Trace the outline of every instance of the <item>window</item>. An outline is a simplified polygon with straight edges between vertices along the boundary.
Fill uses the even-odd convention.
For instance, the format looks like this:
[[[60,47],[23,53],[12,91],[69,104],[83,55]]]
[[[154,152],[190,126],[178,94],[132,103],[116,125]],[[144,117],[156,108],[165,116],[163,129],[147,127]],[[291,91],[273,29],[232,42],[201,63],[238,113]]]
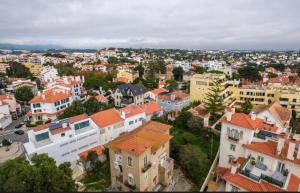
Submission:
[[[41,107],[40,103],[35,103],[37,104],[33,104],[33,108],[37,108]]]
[[[130,121],[129,124],[130,125],[134,123],[134,121]]]
[[[132,174],[128,174],[128,183],[132,185],[134,185],[134,181],[133,176]]]
[[[232,185],[230,186],[232,186],[231,191],[234,192],[238,192],[239,190],[239,188]]]
[[[61,137],[64,137],[65,135],[65,133],[61,133]]]
[[[75,130],[81,129],[82,128],[90,126],[89,125],[89,121],[85,121],[77,124],[75,124]]]
[[[40,141],[46,139],[50,138],[49,137],[49,133],[47,132],[39,134],[38,134],[35,136],[36,140],[36,141]]]
[[[258,161],[263,163],[264,159],[264,157],[260,156],[258,156],[257,159]]]
[[[133,161],[132,157],[128,156],[128,161],[127,159],[128,163],[129,164],[127,165],[132,167],[133,165]]]
[[[243,131],[240,131],[240,135],[239,138],[242,139],[243,137]]]
[[[147,155],[145,155],[144,160],[144,166],[146,169],[147,165]]]
[[[230,149],[231,151],[235,151],[236,145],[232,144],[230,144]]]

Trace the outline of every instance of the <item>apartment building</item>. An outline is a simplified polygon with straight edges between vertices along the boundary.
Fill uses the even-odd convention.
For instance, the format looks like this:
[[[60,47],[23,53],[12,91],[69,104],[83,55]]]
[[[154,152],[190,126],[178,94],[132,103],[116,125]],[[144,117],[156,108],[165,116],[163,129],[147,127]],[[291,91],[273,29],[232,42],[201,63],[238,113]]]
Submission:
[[[118,85],[116,90],[114,94],[115,106],[119,107],[123,107],[128,105],[130,104],[134,104],[139,105],[144,103],[145,101],[145,91],[140,85],[134,84],[121,84],[123,85]]]
[[[42,65],[40,64],[29,63],[25,63],[25,68],[26,66],[29,70],[33,75],[33,76],[38,77],[39,77],[42,70]]]
[[[51,66],[44,66],[42,69],[41,73],[40,74],[40,78],[41,82],[47,83],[45,82],[50,82],[58,78],[58,73],[57,69]]]
[[[21,111],[21,105],[18,103],[17,102],[14,96],[4,95],[6,94],[1,94],[0,97],[0,101],[2,105],[8,105],[9,112],[15,120],[16,118],[17,120],[17,116]],[[3,111],[5,112],[7,111]],[[4,113],[6,114],[8,113]]]
[[[185,71],[183,72],[188,72],[190,68],[190,64],[186,61],[177,61],[173,64],[173,68],[176,67],[180,67]]]
[[[223,93],[230,93],[230,90],[225,88],[226,82],[226,76],[223,74],[209,73],[205,73],[203,74],[196,74],[191,77],[190,82],[190,98],[192,102],[196,101],[200,101],[202,102],[204,101],[206,96],[210,91],[211,86],[212,86],[214,81],[218,81],[220,82],[220,86],[223,91]]]
[[[111,179],[111,186],[122,191],[161,191],[163,187],[170,186],[173,182],[173,165],[174,167],[173,159],[169,157],[169,142],[171,138],[169,134],[170,125],[163,124],[158,122],[150,121],[131,132],[123,134],[108,144],[110,157]]]
[[[11,84],[8,84],[6,90],[10,92],[14,92],[17,89],[21,87],[25,87],[24,86],[28,87],[32,90],[33,94],[36,94],[38,90],[37,85],[35,81],[31,81],[30,79],[24,80],[19,79],[19,80],[12,81]]]
[[[266,114],[267,110],[260,114],[251,113],[250,115],[235,112],[233,108],[226,108],[225,116],[221,121],[222,125],[221,130],[220,145],[220,154],[218,166],[214,167],[214,173],[221,182],[225,182],[225,191],[300,191],[300,153],[298,145],[300,141],[295,139],[292,135],[288,136],[288,127],[285,132],[281,132],[281,129],[276,124],[272,124],[266,120],[272,120],[277,116],[278,112],[271,111]],[[268,119],[259,118],[259,116],[268,117]],[[283,118],[285,112],[280,112],[284,114],[279,116]]]
[[[6,73],[6,70],[10,67],[8,63],[4,63],[0,62],[0,72],[2,73]]]
[[[3,103],[0,99],[0,129],[3,129],[10,125],[12,122],[12,117],[10,113],[9,106],[10,105]]]
[[[260,86],[256,85],[244,85],[240,87],[239,87],[237,92],[235,92],[235,97],[238,103],[242,103],[246,101],[246,100],[250,100],[252,104],[257,105],[262,104],[267,105],[273,102],[277,102],[284,107],[285,107],[291,110],[295,110],[299,118],[300,114],[300,87],[297,85],[295,85],[270,84],[265,86],[263,85]]]
[[[125,82],[126,83],[132,83],[135,79],[139,77],[139,74],[136,72],[132,70],[130,71],[119,71],[117,74],[115,81]]]
[[[84,100],[85,90],[83,86],[85,80],[84,76],[62,76],[52,81],[47,83],[45,86],[45,88],[50,88],[48,89],[54,88],[63,89],[67,90],[72,93],[73,99],[76,100]]]
[[[58,115],[61,114],[66,107],[70,106],[73,101],[72,93],[68,90],[57,88],[49,88],[51,89],[46,89],[41,92],[39,91],[29,103],[30,103],[31,111],[29,111],[27,115],[29,119],[35,122],[35,121],[44,120],[44,121],[51,120],[56,120]]]
[[[149,97],[149,99],[157,102],[158,100],[159,93],[160,94],[166,92],[167,92],[169,91],[164,88],[158,88],[147,92],[146,95],[148,99]]]
[[[27,132],[28,136],[29,142],[24,144],[26,158],[27,158],[29,161],[34,154],[39,154],[46,153],[55,160],[57,165],[58,165],[64,162],[70,162],[74,165],[80,158],[80,154],[81,154],[91,149],[103,149],[100,145],[99,130],[97,126],[93,122],[86,114],[75,116],[67,119],[61,120],[53,123],[42,125],[37,126]]]

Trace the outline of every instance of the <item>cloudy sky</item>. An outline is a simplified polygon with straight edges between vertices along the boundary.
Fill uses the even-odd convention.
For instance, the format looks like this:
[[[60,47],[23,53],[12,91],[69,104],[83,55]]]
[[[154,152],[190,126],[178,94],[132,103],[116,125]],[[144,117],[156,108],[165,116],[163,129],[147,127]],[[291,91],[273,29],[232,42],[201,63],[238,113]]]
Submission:
[[[27,44],[56,44],[72,48],[130,47],[175,48],[203,49],[300,49],[300,0],[294,0],[4,0],[0,4],[0,43]]]

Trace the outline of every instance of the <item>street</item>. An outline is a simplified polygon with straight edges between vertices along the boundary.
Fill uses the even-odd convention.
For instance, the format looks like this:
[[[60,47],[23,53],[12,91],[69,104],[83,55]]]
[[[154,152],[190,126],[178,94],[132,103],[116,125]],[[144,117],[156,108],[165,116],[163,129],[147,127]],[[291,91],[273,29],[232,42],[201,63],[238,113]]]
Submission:
[[[16,129],[15,126],[19,124],[20,122],[24,122],[25,116],[21,116],[23,117],[18,117],[18,119],[16,120],[12,120],[12,122],[9,126],[5,128],[1,131],[0,132],[0,141],[1,143],[3,139],[9,139],[13,142],[20,142],[24,143],[28,142],[28,136],[26,132],[27,131],[25,123],[21,128]],[[25,131],[25,133],[21,135],[19,135],[15,134],[14,131],[19,130],[21,129]]]

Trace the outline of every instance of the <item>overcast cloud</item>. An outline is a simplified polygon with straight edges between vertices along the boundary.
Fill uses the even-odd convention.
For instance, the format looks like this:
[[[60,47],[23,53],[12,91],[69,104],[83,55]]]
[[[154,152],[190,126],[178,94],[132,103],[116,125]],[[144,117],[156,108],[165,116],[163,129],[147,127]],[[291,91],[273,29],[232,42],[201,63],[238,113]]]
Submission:
[[[73,48],[129,47],[178,48],[211,49],[300,49],[300,0],[294,0],[1,0],[0,5],[0,43],[29,44],[56,44]]]

